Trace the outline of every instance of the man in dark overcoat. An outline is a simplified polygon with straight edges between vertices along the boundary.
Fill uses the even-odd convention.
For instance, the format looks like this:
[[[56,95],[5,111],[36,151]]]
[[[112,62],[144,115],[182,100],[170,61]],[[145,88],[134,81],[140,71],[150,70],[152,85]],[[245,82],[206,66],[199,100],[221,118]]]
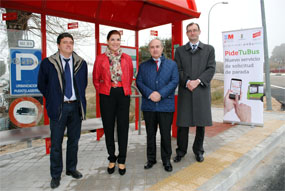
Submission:
[[[205,130],[205,126],[212,126],[211,105],[211,100],[210,83],[215,72],[215,67],[216,65],[214,48],[210,45],[204,44],[199,41],[200,29],[199,25],[196,23],[189,23],[186,28],[186,34],[189,40],[187,44],[176,49],[175,56],[175,60],[178,66],[179,76],[178,104],[177,115],[177,125],[178,129],[177,136],[177,143],[176,156],[173,161],[178,163],[187,152],[188,142],[189,127],[196,126],[196,134],[194,143],[192,148],[195,155],[196,160],[201,163],[204,159],[203,155],[204,153],[203,145]]]

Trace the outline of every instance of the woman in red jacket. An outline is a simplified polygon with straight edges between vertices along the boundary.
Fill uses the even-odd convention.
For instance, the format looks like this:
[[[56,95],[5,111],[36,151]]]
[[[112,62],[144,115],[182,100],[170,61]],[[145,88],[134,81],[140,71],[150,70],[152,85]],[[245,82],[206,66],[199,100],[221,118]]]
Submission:
[[[97,92],[99,92],[100,100],[100,106],[101,114],[105,136],[107,150],[109,155],[108,159],[109,163],[107,170],[109,174],[113,173],[116,165],[116,161],[118,161],[119,174],[124,175],[126,171],[125,163],[127,151],[129,123],[129,110],[130,104],[131,86],[133,75],[133,69],[132,60],[130,56],[122,52],[122,49],[120,48],[121,36],[119,32],[114,29],[107,34],[107,43],[108,45],[105,53],[98,55],[94,64],[93,73],[93,83]],[[115,156],[115,151],[114,132],[115,120],[117,120],[117,129],[118,139],[119,155]]]

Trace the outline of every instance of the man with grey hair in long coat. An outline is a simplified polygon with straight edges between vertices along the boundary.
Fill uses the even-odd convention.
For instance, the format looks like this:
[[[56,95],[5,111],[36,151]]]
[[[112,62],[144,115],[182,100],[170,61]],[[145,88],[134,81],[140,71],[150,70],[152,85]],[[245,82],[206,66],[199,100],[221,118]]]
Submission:
[[[177,115],[177,124],[178,128],[177,137],[177,142],[176,157],[174,158],[174,162],[180,162],[182,158],[187,153],[188,141],[189,127],[196,126],[196,134],[194,143],[192,148],[196,159],[199,162],[203,162],[204,158],[203,156],[204,152],[203,144],[205,131],[205,126],[212,126],[211,105],[211,100],[210,83],[215,72],[215,65],[216,67],[214,48],[210,45],[204,44],[199,41],[200,29],[199,25],[196,23],[189,23],[186,28],[186,34],[189,40],[187,44],[178,48],[175,53],[175,60],[178,66],[179,76],[178,106]]]

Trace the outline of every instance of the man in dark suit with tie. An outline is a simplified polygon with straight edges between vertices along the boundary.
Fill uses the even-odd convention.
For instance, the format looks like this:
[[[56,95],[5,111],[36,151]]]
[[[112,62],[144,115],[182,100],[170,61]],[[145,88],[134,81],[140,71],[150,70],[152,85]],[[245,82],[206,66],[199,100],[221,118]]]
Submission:
[[[140,64],[138,74],[136,80],[136,84],[142,95],[142,104],[141,109],[143,113],[146,125],[147,139],[147,162],[144,167],[146,169],[150,169],[156,162],[156,136],[158,125],[160,130],[161,138],[161,157],[165,171],[170,172],[172,171],[172,167],[170,160],[172,152],[171,145],[171,126],[173,118],[173,114],[175,109],[174,102],[174,95],[179,79],[177,66],[175,62],[164,57],[163,53],[163,45],[161,41],[157,39],[153,39],[149,44],[149,50],[152,57],[147,61]]]
[[[210,83],[215,72],[215,67],[216,65],[214,48],[210,45],[205,44],[199,41],[200,29],[199,25],[196,23],[189,23],[186,28],[186,34],[189,40],[187,44],[176,49],[175,56],[175,60],[178,66],[179,74],[178,106],[177,113],[177,124],[178,128],[177,137],[177,143],[176,156],[173,161],[178,163],[187,152],[189,129],[190,126],[196,126],[196,135],[192,149],[198,162],[203,162],[204,158],[203,156],[204,152],[203,144],[205,131],[205,126],[212,126],[211,105],[211,100]]]
[[[87,81],[88,74],[86,62],[73,51],[74,41],[72,35],[68,33],[63,33],[58,36],[57,40],[58,52],[42,61],[40,67],[38,77],[38,88],[45,98],[46,100],[46,107],[48,115],[50,119],[51,143],[50,162],[50,171],[52,179],[50,184],[51,188],[55,188],[60,185],[61,175],[63,169],[62,154],[62,145],[65,129],[67,126],[67,134],[66,165],[66,175],[71,176],[77,179],[81,178],[82,174],[76,169],[77,165],[78,141],[79,143],[81,128],[81,123],[82,119],[85,119],[86,109],[86,105],[85,90],[87,86],[88,79]]]

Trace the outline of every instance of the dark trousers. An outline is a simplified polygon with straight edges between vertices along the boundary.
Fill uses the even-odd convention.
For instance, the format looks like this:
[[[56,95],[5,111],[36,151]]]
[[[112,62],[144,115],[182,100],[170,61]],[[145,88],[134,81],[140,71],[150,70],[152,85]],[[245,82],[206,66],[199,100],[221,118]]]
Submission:
[[[163,162],[164,163],[169,162],[172,153],[171,142],[171,126],[173,118],[173,112],[154,112],[144,111],[143,113],[146,125],[147,139],[147,160],[149,161],[156,162],[156,138],[157,128],[159,124],[159,126],[161,137],[161,158]]]
[[[79,111],[79,106],[77,102],[71,103],[64,103],[62,109],[62,115],[58,121],[50,120],[51,140],[50,164],[50,170],[52,178],[60,178],[63,169],[62,152],[62,145],[65,129],[67,126],[67,133],[68,141],[67,139],[66,162],[66,171],[72,171],[76,170],[77,163],[78,143],[80,138],[81,126],[81,117]]]
[[[125,164],[126,157],[127,153],[128,135],[129,125],[129,114],[130,100],[130,96],[125,96],[122,86],[117,88],[111,88],[110,95],[100,94],[100,106],[101,114],[103,125],[107,150],[109,155],[108,160],[115,163],[118,158],[118,163]],[[116,158],[115,151],[114,131],[115,123],[115,119],[117,122],[117,128],[118,140],[119,154]]]
[[[177,155],[182,156],[182,157],[187,153],[188,143],[189,127],[178,127],[177,138],[177,144],[178,148],[176,150]],[[197,126],[196,129],[196,134],[192,149],[195,154],[203,154],[204,152],[203,144],[205,131],[205,127],[199,126]]]

